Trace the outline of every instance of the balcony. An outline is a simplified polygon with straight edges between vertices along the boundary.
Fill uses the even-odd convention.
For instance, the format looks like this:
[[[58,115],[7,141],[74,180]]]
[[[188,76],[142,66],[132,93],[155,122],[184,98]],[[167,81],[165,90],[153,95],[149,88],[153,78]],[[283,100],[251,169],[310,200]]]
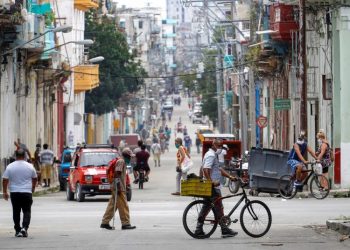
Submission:
[[[74,93],[76,94],[82,92],[91,90],[99,86],[99,65],[80,65],[73,68],[74,74]]]
[[[92,8],[96,8],[95,9],[99,7],[99,0],[74,0],[74,4],[75,8],[80,9],[78,10],[86,11]]]

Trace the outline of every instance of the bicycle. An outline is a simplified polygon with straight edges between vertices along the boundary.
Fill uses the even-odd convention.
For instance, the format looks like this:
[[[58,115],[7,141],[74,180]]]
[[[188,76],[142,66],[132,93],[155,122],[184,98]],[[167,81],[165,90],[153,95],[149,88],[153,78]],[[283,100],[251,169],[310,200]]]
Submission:
[[[249,200],[244,187],[248,184],[244,182],[239,177],[239,181],[243,191],[241,193],[224,196],[218,198],[212,202],[204,199],[193,201],[185,208],[182,221],[186,232],[194,238],[199,239],[209,238],[215,231],[218,224],[229,227],[232,223],[236,223],[238,219],[231,220],[232,215],[244,200],[244,205],[240,213],[240,217],[239,217],[241,226],[244,232],[248,235],[255,238],[261,237],[269,231],[272,222],[272,218],[270,210],[266,204],[258,200]],[[242,196],[240,199],[227,215],[225,215],[219,220],[214,207],[216,202],[237,196]],[[195,232],[199,216],[203,206],[209,207],[210,209],[204,219],[203,230],[204,234],[200,235],[195,234]]]
[[[230,175],[237,176],[243,179],[244,182],[249,182],[249,178],[247,166],[243,163],[243,159],[237,158],[233,158],[230,162],[228,167],[225,168],[225,169]],[[229,179],[227,184],[230,192],[233,194],[237,193],[239,189],[240,185],[239,181],[235,180],[231,180]],[[243,167],[244,165],[244,169]]]
[[[323,199],[327,197],[330,191],[329,188],[329,182],[327,178],[321,174],[318,174],[315,170],[315,164],[318,163],[314,161],[306,164],[311,165],[311,169],[303,170],[302,169],[302,173],[308,173],[307,177],[302,181],[300,187],[296,187],[295,183],[296,179],[296,174],[289,175],[285,175],[281,176],[278,182],[278,189],[279,193],[283,198],[287,199],[291,199],[295,196],[297,192],[301,192],[304,186],[304,185],[308,185],[308,181],[310,180],[309,188],[311,193],[314,198],[319,199]],[[322,183],[326,183],[326,187],[322,187]]]

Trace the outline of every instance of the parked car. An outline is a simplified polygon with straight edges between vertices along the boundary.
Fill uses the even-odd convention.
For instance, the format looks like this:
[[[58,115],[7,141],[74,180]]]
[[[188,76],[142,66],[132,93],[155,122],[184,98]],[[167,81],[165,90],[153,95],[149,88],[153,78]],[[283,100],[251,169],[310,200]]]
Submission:
[[[85,200],[86,195],[92,196],[99,195],[106,195],[111,194],[111,187],[107,179],[107,172],[108,164],[113,158],[119,157],[119,153],[113,145],[103,144],[99,144],[95,145],[85,145],[77,149],[74,154],[73,157],[67,184],[66,192],[67,200],[74,200],[74,197],[79,203]],[[126,183],[127,200],[131,201],[131,188],[129,176],[127,172]]]
[[[163,110],[169,110],[173,111],[173,104],[171,100],[166,100],[163,106]]]
[[[58,175],[60,187],[60,190],[65,190],[68,176],[69,176],[71,162],[72,160],[72,156],[75,150],[74,148],[67,148],[69,147],[65,148],[64,149],[62,153],[60,163],[58,166]]]
[[[197,123],[202,124],[203,122],[203,117],[202,112],[197,112],[199,111],[195,112],[194,112],[191,117],[192,117],[192,122],[193,124]]]
[[[201,142],[203,143],[204,139],[203,133],[204,134],[212,134],[214,133],[212,129],[210,128],[208,127],[210,126],[199,126],[196,132],[197,135]]]

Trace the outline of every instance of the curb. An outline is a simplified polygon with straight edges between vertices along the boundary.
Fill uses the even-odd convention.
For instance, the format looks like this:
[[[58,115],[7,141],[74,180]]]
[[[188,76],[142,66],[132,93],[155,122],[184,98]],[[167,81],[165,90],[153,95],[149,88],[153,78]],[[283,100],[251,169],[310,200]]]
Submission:
[[[48,194],[53,193],[59,192],[60,190],[60,186],[58,185],[53,187],[47,188],[41,188],[33,193],[33,197],[37,197]],[[3,197],[3,193],[0,193],[0,199],[4,198]]]
[[[343,235],[350,235],[350,220],[348,219],[335,219],[333,220],[327,220],[326,222],[327,228],[338,232]]]
[[[350,190],[344,189],[340,190],[330,190],[330,192],[328,196],[328,198],[350,198]],[[313,198],[312,194],[308,191],[304,191],[302,192],[298,192],[294,198]],[[258,195],[254,195],[252,196],[265,197],[275,197],[279,194],[260,193]]]

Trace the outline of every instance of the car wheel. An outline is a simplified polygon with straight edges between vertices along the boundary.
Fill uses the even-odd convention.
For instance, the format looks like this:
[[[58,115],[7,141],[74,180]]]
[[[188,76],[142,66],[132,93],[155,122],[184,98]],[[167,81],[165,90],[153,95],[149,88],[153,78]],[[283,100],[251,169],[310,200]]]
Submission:
[[[79,202],[83,202],[85,199],[85,194],[83,194],[81,185],[79,184],[81,183],[77,183],[76,187],[76,191],[75,193],[76,197],[76,201]]]
[[[66,187],[66,197],[68,201],[70,201],[74,200],[74,193],[71,191],[70,186],[67,182]]]
[[[127,198],[128,203],[130,200],[131,202],[132,195],[132,191],[131,186],[127,186],[126,194]]]

